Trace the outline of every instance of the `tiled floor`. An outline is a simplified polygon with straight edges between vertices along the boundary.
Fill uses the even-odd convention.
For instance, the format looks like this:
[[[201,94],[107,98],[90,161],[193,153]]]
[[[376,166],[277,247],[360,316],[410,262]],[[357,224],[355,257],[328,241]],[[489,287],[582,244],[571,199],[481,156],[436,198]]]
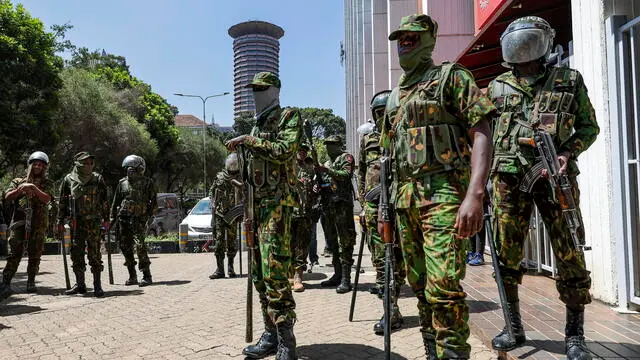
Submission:
[[[565,306],[559,299],[554,280],[548,276],[526,275],[520,289],[520,305],[527,338],[525,345],[506,354],[501,354],[503,358],[516,359],[565,359],[564,346]],[[640,314],[626,314],[618,313],[606,304],[595,301],[587,306],[585,316],[585,334],[588,346],[595,358],[610,359],[640,359]],[[502,311],[499,305],[499,298],[496,284],[492,276],[492,265],[488,263],[482,266],[468,267],[464,287],[468,295],[470,310],[470,323],[473,333],[481,338],[484,343],[490,346],[491,338],[497,334],[504,324]]]

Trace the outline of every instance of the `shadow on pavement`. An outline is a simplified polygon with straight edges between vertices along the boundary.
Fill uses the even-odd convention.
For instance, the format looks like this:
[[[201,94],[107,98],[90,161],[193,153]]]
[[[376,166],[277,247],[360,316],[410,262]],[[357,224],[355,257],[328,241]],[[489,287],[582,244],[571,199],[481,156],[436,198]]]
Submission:
[[[133,289],[135,290],[129,290],[127,291],[123,290],[119,290],[111,291],[105,290],[105,297],[127,296],[132,295],[140,295],[144,293],[143,290],[137,289]],[[93,297],[93,293],[91,291],[84,295],[88,297]]]
[[[190,280],[172,280],[168,281],[164,281],[154,282],[150,285],[152,286],[159,285],[173,286],[176,285],[183,285],[187,284],[191,282]]]
[[[67,290],[66,287],[61,288],[55,287],[43,286],[37,283],[36,283],[38,291],[33,295],[64,295],[64,292]]]
[[[22,305],[8,304],[4,304],[0,309],[0,316],[6,317],[8,316],[12,316],[26,314],[41,311],[45,309],[39,306]]]
[[[0,324],[0,331],[6,329],[10,329],[13,327],[5,325],[4,324]]]
[[[328,277],[327,274],[323,273],[314,272],[310,273],[304,273],[303,276],[303,281],[316,280],[320,280],[325,279]]]
[[[324,344],[318,344],[298,346],[297,351],[298,358],[301,360],[342,360],[365,359],[378,358],[382,359],[384,355],[384,350],[361,344],[347,344],[341,343],[333,344],[322,343]],[[406,360],[407,358],[392,352],[391,353],[391,359],[398,360]]]
[[[592,353],[594,358],[611,359],[635,359],[640,358],[640,344],[601,342],[595,342],[587,341],[587,346]],[[562,356],[565,354],[564,341],[554,340],[527,340],[523,350],[530,349],[526,352],[516,356],[519,359],[526,359],[536,355],[536,353],[544,351]]]
[[[500,309],[500,307],[497,303],[490,301],[471,300],[467,300],[467,304],[469,307],[469,312],[472,313],[479,313],[496,310]]]

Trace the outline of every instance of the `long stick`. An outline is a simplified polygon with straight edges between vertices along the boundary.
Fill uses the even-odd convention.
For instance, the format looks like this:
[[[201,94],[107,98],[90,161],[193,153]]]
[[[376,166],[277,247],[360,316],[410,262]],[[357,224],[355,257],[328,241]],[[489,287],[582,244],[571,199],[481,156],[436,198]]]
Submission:
[[[391,292],[395,291],[392,280],[393,274],[393,258],[392,260],[393,252],[393,243],[387,242],[385,245],[385,278],[384,297],[383,301],[384,305],[384,341],[385,359],[390,360],[391,348],[390,342],[391,332],[391,311],[392,297]]]
[[[66,253],[65,236],[66,236],[65,232],[63,232],[61,238],[62,252],[64,269],[65,281],[66,289],[68,290],[71,288],[69,275],[67,259]]]
[[[510,319],[510,314],[507,302],[506,294],[503,280],[500,273],[499,264],[496,248],[493,236],[491,220],[491,215],[487,213],[484,216],[484,222],[487,233],[487,241],[489,242],[493,268],[494,268],[495,280],[497,285],[506,328],[510,339],[515,339],[514,331]]]
[[[353,321],[353,317],[355,306],[356,301],[356,297],[358,289],[359,276],[360,272],[364,245],[366,237],[366,233],[363,228],[361,236],[357,262],[355,272],[354,284],[354,288],[352,294],[349,316],[349,322]]]
[[[112,226],[114,226],[116,222],[115,220],[109,225],[109,229],[107,231],[107,256],[108,268],[109,280],[109,284],[113,285],[114,284],[114,280],[112,264],[111,249],[111,232]]]

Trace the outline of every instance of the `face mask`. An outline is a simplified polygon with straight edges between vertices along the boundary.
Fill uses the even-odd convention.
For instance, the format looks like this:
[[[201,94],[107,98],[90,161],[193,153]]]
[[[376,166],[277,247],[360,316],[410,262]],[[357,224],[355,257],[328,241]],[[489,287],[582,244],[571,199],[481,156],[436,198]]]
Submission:
[[[419,38],[416,43],[409,47],[403,46],[400,40],[397,41],[399,61],[401,66],[405,72],[409,72],[414,69],[420,64],[431,60],[433,51],[435,46],[435,37],[431,35],[431,32],[419,32]]]
[[[82,163],[84,162],[76,161],[75,164],[76,169],[77,167],[78,172],[84,174],[84,175],[88,175],[92,173],[93,167],[93,162],[90,162],[86,164]]]
[[[340,155],[342,152],[342,146],[338,145],[327,145],[327,153],[329,156],[329,157],[333,159]]]
[[[273,86],[269,86],[268,90],[258,91],[254,91],[253,94],[256,111],[256,115],[261,114],[264,110],[273,105],[279,103],[279,93],[280,89]]]

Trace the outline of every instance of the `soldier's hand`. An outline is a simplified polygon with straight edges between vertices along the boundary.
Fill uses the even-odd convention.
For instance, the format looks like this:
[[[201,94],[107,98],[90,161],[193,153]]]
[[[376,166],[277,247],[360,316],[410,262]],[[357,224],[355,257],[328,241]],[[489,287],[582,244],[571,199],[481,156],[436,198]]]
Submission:
[[[359,215],[359,221],[363,231],[366,231],[367,229],[365,214],[364,208]]]
[[[226,142],[226,147],[231,151],[235,151],[236,147],[243,144],[247,136],[248,135],[241,135],[239,136],[234,138]]]
[[[567,169],[570,156],[569,152],[566,151],[559,154],[558,159],[560,165],[559,174],[560,175],[561,175],[565,174]]]
[[[457,235],[460,238],[466,238],[472,236],[482,229],[483,217],[482,196],[466,195],[458,211],[454,227],[458,230]]]

